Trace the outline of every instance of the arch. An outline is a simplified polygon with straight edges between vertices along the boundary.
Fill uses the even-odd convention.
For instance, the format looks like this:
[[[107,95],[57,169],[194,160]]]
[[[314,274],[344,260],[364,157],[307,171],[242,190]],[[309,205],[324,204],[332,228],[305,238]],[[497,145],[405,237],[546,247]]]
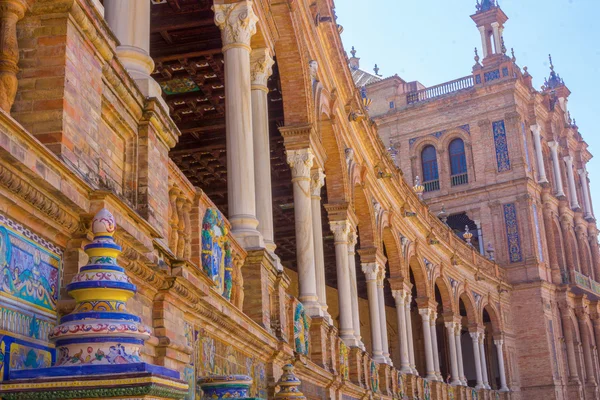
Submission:
[[[482,322],[486,322],[488,318],[492,328],[492,332],[495,334],[498,334],[502,332],[502,327],[501,320],[499,317],[499,313],[494,305],[490,303],[488,303],[483,306],[482,313]],[[486,319],[486,312],[488,317]]]
[[[459,301],[459,305],[458,310],[461,316],[466,317],[469,324],[473,325],[475,324],[479,324],[479,319],[477,318],[478,314],[475,305],[476,303],[472,296],[467,292],[469,291],[465,290],[458,296]]]
[[[390,269],[390,278],[407,278],[407,274],[404,270],[401,248],[397,239],[392,230],[392,228],[388,222],[382,231],[382,240],[386,249],[388,262]]]
[[[416,291],[418,297],[425,298],[430,298],[430,286],[428,280],[426,269],[422,262],[419,259],[415,253],[409,259],[408,266],[409,270],[414,278],[414,283]]]
[[[436,302],[441,303],[442,308],[444,312],[454,312],[454,303],[452,293],[452,289],[448,280],[441,276],[438,276],[433,283],[433,290],[437,289],[439,291],[440,299],[436,298]]]
[[[467,167],[465,146],[464,142],[462,138],[457,137],[449,143],[448,148],[448,155],[449,159],[450,171],[451,176],[461,175],[467,173]]]
[[[367,200],[367,194],[365,189],[360,186],[356,186],[353,195],[353,201],[354,211],[357,218],[360,231],[360,238],[361,248],[375,247],[379,248],[376,239],[376,226],[372,202]]]
[[[327,187],[327,201],[330,203],[339,202],[337,203],[350,202],[351,197],[350,188],[350,177],[345,160],[345,148],[331,120],[324,112],[320,114],[318,129],[322,144],[326,155],[324,165],[324,172],[326,176]]]

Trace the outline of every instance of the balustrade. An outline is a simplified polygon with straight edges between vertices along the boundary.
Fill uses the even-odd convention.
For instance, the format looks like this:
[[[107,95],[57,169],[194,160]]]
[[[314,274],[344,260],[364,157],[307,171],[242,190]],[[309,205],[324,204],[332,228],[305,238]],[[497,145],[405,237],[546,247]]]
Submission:
[[[473,76],[470,75],[465,77],[427,88],[412,92],[407,94],[407,104],[412,104],[428,100],[461,90],[470,88],[474,86]]]

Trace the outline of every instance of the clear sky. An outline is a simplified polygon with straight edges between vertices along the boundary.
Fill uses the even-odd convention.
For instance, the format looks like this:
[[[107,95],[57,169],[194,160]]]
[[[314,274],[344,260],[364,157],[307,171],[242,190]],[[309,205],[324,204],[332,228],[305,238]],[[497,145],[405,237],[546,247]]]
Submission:
[[[350,47],[355,45],[362,69],[371,71],[376,62],[383,76],[398,75],[408,81],[418,80],[427,87],[469,75],[474,62],[474,46],[482,55],[479,31],[469,16],[475,12],[475,0],[335,0],[337,20],[344,28],[342,39],[349,56]],[[572,93],[569,98],[569,109],[589,147],[590,152],[596,156],[588,164],[595,215],[600,219],[600,125],[595,119],[600,119],[600,48],[600,0],[500,0],[499,4],[509,18],[505,26],[504,37],[508,55],[513,47],[519,67],[527,66],[535,87],[539,89],[549,74],[548,53],[552,54],[554,66]]]

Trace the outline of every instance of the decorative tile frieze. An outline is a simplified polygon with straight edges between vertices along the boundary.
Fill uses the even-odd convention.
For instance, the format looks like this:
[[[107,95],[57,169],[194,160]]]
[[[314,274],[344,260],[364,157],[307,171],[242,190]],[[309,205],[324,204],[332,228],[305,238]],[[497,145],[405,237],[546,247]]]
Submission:
[[[496,155],[498,172],[502,172],[509,171],[511,168],[509,156],[508,149],[504,120],[492,122],[493,133]]]
[[[503,205],[508,248],[509,260],[511,263],[522,262],[522,256],[516,211],[516,207],[514,203],[511,203]]]

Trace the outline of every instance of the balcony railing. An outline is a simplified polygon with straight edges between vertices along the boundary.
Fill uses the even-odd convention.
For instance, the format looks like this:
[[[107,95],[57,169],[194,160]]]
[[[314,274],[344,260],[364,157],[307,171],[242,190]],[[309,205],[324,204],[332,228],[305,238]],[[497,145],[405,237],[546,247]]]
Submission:
[[[600,296],[600,284],[589,277],[582,274],[577,271],[573,270],[575,284],[584,288]]]
[[[460,174],[451,176],[451,186],[457,186],[461,185],[468,184],[468,173],[462,173],[464,174]]]
[[[440,189],[439,180],[433,180],[431,181],[423,182],[424,190],[425,192],[429,192],[438,190]]]
[[[432,99],[451,93],[470,88],[474,86],[473,76],[471,75],[465,77],[417,91],[408,93],[407,96],[407,104],[412,104]]]

